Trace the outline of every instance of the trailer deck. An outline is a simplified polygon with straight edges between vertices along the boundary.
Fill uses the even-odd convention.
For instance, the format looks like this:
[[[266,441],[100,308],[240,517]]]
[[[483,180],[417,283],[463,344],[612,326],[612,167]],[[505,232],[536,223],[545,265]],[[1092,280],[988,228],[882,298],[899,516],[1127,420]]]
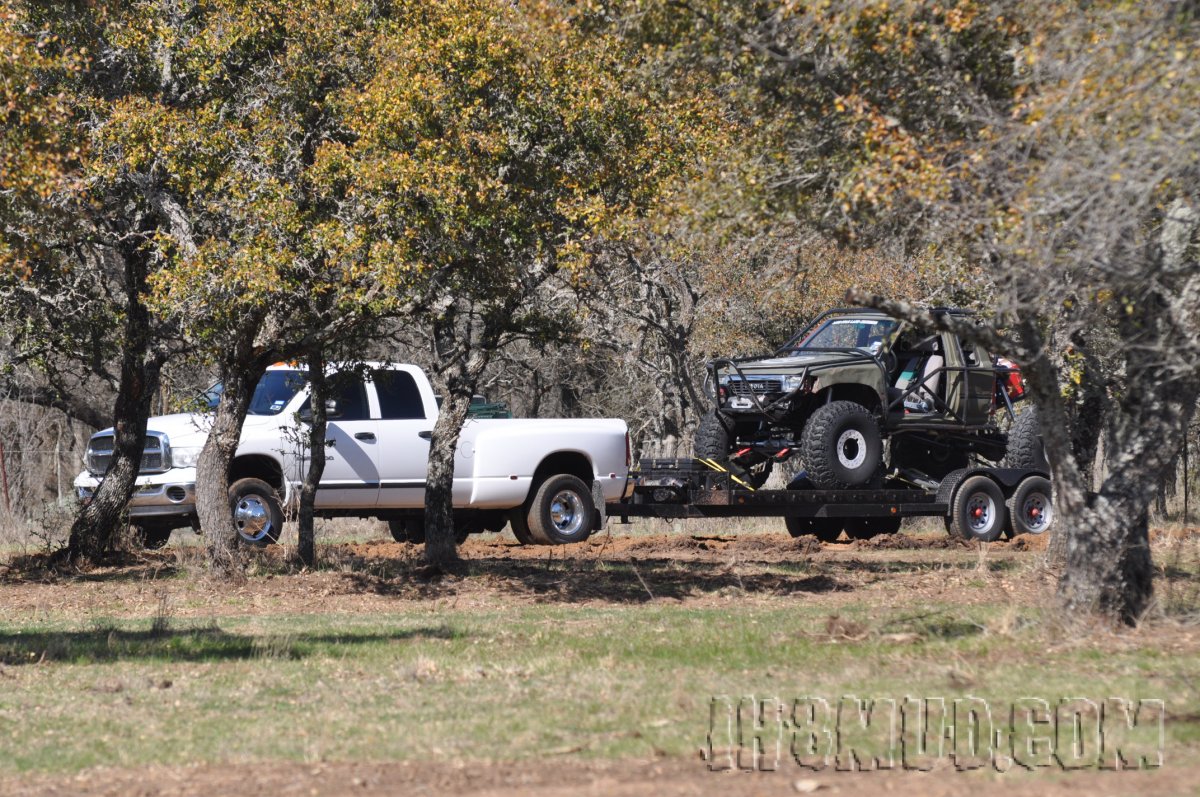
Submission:
[[[816,490],[801,477],[784,489],[753,489],[714,462],[694,459],[644,459],[630,474],[630,486],[623,501],[606,504],[605,514],[627,524],[632,516],[669,519],[751,517],[854,519],[900,519],[908,517],[939,517],[952,521],[958,511],[960,529],[971,526],[971,509],[959,493],[963,484],[973,490],[983,481],[997,488],[989,511],[1004,518],[1011,534],[1011,520],[1004,516],[1004,500],[1019,492],[1019,488],[1033,478],[1048,479],[1046,473],[1023,469],[976,467],[955,471],[939,482],[918,479],[910,481],[895,473],[884,479],[881,487],[843,490]],[[1030,530],[1027,525],[1019,528],[1017,533]],[[988,535],[1000,531],[989,526]]]

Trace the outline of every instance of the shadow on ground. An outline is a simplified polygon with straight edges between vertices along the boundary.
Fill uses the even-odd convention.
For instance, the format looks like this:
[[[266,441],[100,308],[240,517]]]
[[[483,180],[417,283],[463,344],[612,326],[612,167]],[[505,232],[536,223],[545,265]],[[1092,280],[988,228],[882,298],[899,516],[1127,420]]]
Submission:
[[[322,651],[349,646],[394,642],[420,638],[449,639],[460,637],[461,633],[445,625],[429,626],[384,633],[344,634],[296,634],[257,636],[227,632],[215,624],[191,628],[156,628],[137,630],[103,627],[82,631],[37,631],[0,634],[0,664],[10,666],[55,662],[91,663],[109,661],[154,660],[198,662],[262,659],[301,659]]]

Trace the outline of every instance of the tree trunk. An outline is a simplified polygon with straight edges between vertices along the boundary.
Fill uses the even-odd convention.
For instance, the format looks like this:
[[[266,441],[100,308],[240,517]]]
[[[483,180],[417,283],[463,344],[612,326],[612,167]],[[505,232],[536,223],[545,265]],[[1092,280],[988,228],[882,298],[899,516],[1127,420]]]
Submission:
[[[1138,623],[1151,604],[1153,573],[1148,540],[1148,512],[1167,474],[1173,474],[1181,442],[1177,431],[1189,424],[1200,390],[1200,373],[1178,374],[1159,353],[1174,336],[1170,322],[1150,297],[1122,319],[1121,332],[1129,388],[1122,393],[1116,411],[1109,414],[1112,466],[1097,495],[1088,495],[1085,506],[1071,506],[1060,515],[1059,534],[1067,533],[1065,569],[1059,581],[1059,594],[1068,612],[1090,611],[1130,624]],[[1154,391],[1142,388],[1149,385],[1157,386]]]
[[[1144,503],[1133,498],[1115,501],[1099,495],[1092,505],[1070,515],[1071,526],[1067,541],[1066,566],[1059,583],[1059,595],[1068,614],[1100,614],[1131,625],[1139,622],[1149,607],[1153,596],[1152,569],[1148,537],[1148,519]]]
[[[148,263],[140,245],[129,243],[124,246],[124,280],[126,300],[120,381],[114,408],[114,448],[110,467],[89,503],[79,512],[72,525],[65,554],[68,561],[95,561],[111,544],[119,528],[124,524],[126,511],[141,464],[152,400],[158,387],[164,355],[151,353],[152,343],[151,316],[143,301]]]
[[[198,519],[205,538],[207,558],[211,569],[218,574],[230,574],[238,564],[234,545],[238,534],[233,522],[229,493],[229,480],[230,463],[239,444],[241,429],[253,391],[266,368],[267,360],[254,354],[253,333],[246,333],[231,346],[221,370],[223,389],[210,432],[200,455],[197,466],[196,503]],[[253,331],[259,326],[252,324]]]
[[[326,462],[326,402],[328,395],[323,352],[315,347],[308,356],[308,373],[310,388],[311,426],[308,440],[310,461],[300,494],[299,517],[299,557],[307,567],[315,566],[315,499]]]
[[[446,390],[431,437],[425,496],[425,525],[426,529],[425,560],[432,565],[445,566],[458,561],[456,546],[452,498],[454,459],[459,437],[466,418],[474,387],[464,368],[449,376],[446,381]]]

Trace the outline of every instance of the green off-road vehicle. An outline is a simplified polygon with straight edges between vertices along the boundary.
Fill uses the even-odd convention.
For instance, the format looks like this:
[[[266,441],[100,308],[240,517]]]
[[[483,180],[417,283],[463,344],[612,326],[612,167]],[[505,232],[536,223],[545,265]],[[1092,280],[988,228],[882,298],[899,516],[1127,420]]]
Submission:
[[[800,455],[809,482],[818,489],[847,489],[877,484],[885,472],[885,462],[897,471],[936,481],[967,464],[972,456],[1014,467],[1046,468],[1032,408],[1016,416],[1007,434],[997,425],[998,418],[1014,419],[1013,404],[1026,393],[1017,367],[950,333],[926,334],[879,311],[836,308],[819,316],[769,358],[718,359],[709,362],[706,389],[716,406],[702,417],[695,436],[695,456],[717,462],[754,487],[762,486],[775,463]],[[965,311],[939,308],[938,312],[966,315]]]

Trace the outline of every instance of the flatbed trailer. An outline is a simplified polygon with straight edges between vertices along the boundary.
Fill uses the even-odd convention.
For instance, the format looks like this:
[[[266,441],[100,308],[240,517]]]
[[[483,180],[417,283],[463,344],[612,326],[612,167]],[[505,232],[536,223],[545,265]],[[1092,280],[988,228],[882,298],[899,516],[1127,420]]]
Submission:
[[[802,520],[788,522],[789,531],[810,530],[818,536],[840,534],[839,520],[866,536],[898,530],[900,519],[912,517],[942,517],[949,532],[971,540],[992,541],[1002,534],[1041,533],[1049,529],[1053,516],[1048,473],[1037,470],[990,467],[970,467],[954,471],[938,482],[918,477],[910,481],[898,473],[884,478],[878,488],[818,491],[801,477],[784,489],[754,489],[738,482],[735,476],[714,463],[693,459],[653,459],[642,461],[630,474],[630,486],[623,501],[607,504],[604,511],[609,518],[651,517],[672,519],[695,518],[776,517]]]

